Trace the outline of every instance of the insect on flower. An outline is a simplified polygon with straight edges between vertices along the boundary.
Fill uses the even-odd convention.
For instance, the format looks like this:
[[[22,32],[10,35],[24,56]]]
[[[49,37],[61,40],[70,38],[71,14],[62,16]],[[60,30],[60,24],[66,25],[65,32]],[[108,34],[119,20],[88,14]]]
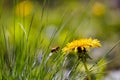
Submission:
[[[57,52],[58,51],[60,47],[58,46],[56,46],[52,48],[51,51],[52,52]]]

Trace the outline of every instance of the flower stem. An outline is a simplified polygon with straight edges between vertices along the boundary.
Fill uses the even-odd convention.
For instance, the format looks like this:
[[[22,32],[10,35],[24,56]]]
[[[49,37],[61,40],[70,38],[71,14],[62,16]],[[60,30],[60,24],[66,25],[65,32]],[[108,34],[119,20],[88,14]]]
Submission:
[[[88,68],[87,69],[86,61],[83,57],[82,60],[84,67],[85,68],[88,80],[91,80],[90,72]]]

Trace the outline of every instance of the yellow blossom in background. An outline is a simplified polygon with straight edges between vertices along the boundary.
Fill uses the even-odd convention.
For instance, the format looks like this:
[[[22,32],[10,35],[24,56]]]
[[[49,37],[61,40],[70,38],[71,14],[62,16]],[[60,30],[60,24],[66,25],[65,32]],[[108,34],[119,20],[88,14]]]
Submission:
[[[92,10],[93,15],[97,16],[101,16],[105,14],[105,6],[101,3],[97,2],[93,5]]]
[[[84,38],[82,39],[81,39],[73,41],[72,42],[67,44],[66,47],[65,47],[62,49],[63,53],[67,53],[72,51],[77,52],[77,49],[80,48],[82,49],[80,50],[82,50],[86,49],[84,50],[89,51],[91,47],[92,48],[100,47],[101,46],[100,41],[99,41],[96,39],[88,38],[90,39]]]
[[[20,2],[18,5],[17,3],[16,9],[17,10],[15,10],[17,15],[23,16],[27,16],[28,15],[32,12],[33,6],[32,2],[28,1],[24,1]]]

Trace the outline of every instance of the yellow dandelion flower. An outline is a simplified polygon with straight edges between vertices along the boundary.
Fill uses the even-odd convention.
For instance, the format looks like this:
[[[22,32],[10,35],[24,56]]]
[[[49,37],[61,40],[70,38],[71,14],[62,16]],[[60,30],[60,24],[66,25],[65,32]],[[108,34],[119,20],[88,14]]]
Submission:
[[[17,5],[15,10],[17,15],[24,16],[26,16],[30,14],[32,10],[33,6],[32,2],[28,1],[23,1],[21,2]]]
[[[97,16],[101,16],[105,14],[105,9],[104,5],[98,2],[97,2],[93,5],[92,10],[93,15]]]
[[[89,38],[89,39],[84,38],[82,39],[73,41],[73,42],[67,44],[66,47],[65,47],[62,49],[63,53],[68,53],[72,51],[77,52],[81,50],[82,51],[89,51],[91,47],[92,48],[100,47],[101,46],[100,41],[99,41],[96,39]]]

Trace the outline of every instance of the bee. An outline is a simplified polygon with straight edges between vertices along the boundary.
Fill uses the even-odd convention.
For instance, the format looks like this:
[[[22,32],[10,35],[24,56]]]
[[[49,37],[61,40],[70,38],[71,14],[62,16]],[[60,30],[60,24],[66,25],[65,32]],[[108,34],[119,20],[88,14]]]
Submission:
[[[52,48],[51,51],[52,52],[57,52],[58,51],[60,47],[58,46],[56,46]]]

